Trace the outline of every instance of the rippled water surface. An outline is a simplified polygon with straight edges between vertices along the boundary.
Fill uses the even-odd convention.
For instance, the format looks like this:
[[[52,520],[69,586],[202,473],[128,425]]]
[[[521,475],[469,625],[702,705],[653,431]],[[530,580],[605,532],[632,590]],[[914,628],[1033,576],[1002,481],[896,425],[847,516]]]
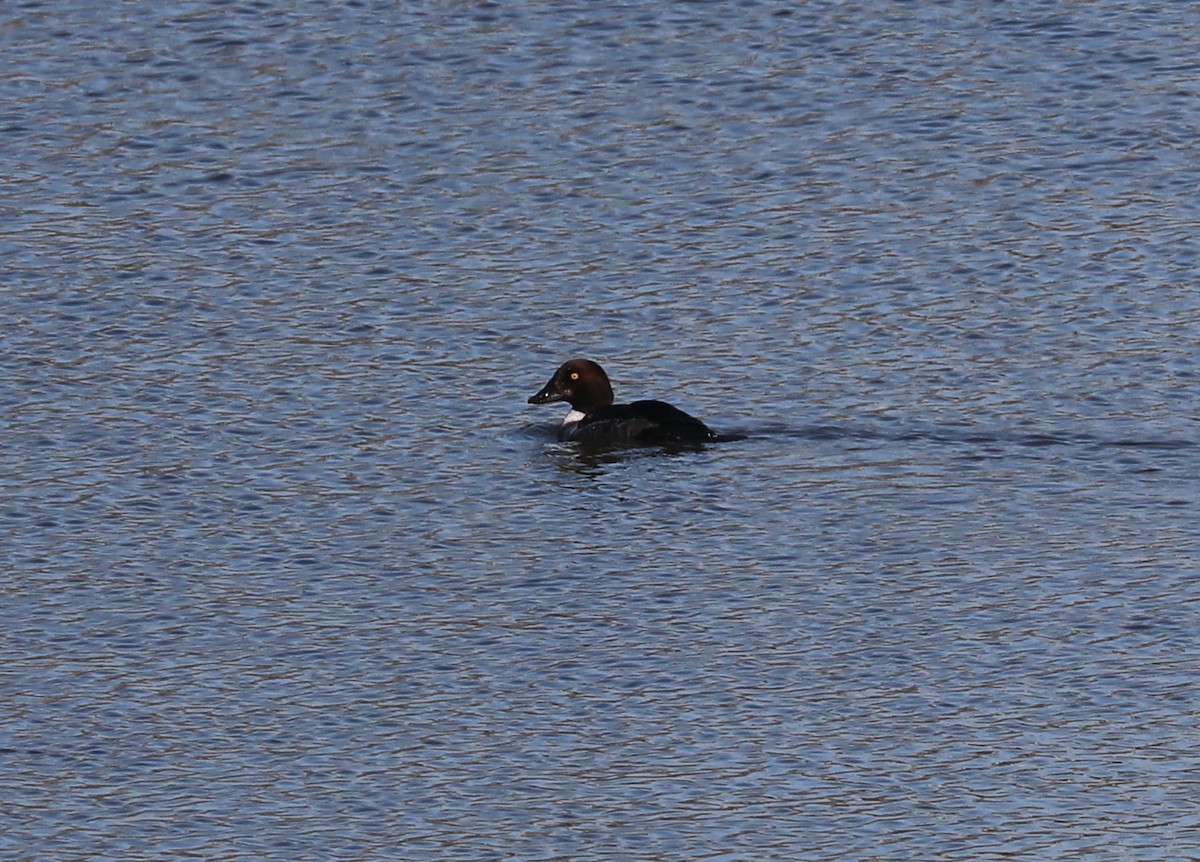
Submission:
[[[1,80],[0,592],[0,855],[12,859],[785,860],[1200,859],[1200,431],[1197,420],[1200,33],[1191,4],[889,3],[107,3],[48,0],[4,7]],[[577,450],[553,441],[563,409],[524,403],[571,354],[603,361],[624,398],[661,397],[746,440],[690,452]]]

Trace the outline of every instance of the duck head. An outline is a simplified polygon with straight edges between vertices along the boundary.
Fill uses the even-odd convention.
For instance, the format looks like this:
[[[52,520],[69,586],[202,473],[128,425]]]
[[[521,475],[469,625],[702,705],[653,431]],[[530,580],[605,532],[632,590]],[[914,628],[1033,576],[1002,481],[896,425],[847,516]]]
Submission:
[[[527,400],[532,404],[543,404],[564,401],[568,402],[574,410],[587,414],[600,407],[611,405],[614,399],[612,387],[606,374],[600,365],[588,359],[576,358],[562,364],[543,388]]]

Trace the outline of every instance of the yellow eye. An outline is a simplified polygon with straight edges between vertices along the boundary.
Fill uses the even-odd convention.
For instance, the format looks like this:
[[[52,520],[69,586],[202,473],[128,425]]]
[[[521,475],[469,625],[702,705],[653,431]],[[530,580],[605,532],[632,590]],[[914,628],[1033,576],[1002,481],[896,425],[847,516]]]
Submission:
[[[570,375],[571,380],[578,380],[579,376],[579,372],[572,372]]]

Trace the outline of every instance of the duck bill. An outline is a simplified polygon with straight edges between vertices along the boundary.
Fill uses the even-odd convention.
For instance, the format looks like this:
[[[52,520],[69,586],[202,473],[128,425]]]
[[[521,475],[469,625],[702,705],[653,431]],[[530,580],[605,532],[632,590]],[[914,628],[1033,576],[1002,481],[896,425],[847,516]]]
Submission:
[[[537,393],[529,397],[527,403],[532,404],[543,404],[557,402],[565,400],[564,396],[553,389],[553,379]]]

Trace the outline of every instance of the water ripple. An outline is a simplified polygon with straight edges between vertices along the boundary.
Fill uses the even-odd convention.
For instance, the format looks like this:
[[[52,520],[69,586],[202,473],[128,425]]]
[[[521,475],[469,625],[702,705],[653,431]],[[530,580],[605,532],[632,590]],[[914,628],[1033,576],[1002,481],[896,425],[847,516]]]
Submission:
[[[0,235],[7,285],[0,304],[0,528],[4,566],[0,851],[17,858],[426,859],[1176,859],[1191,853],[1197,828],[1197,445],[1196,405],[1197,35],[1179,6],[1106,2],[1070,9],[982,4],[810,6],[436,4],[415,8],[232,5],[192,0],[166,5],[26,4],[0,35],[8,65],[0,135],[9,145]],[[553,441],[553,417],[524,403],[555,365],[577,353],[604,361],[622,398],[661,397],[746,440],[689,451],[585,451]]]

